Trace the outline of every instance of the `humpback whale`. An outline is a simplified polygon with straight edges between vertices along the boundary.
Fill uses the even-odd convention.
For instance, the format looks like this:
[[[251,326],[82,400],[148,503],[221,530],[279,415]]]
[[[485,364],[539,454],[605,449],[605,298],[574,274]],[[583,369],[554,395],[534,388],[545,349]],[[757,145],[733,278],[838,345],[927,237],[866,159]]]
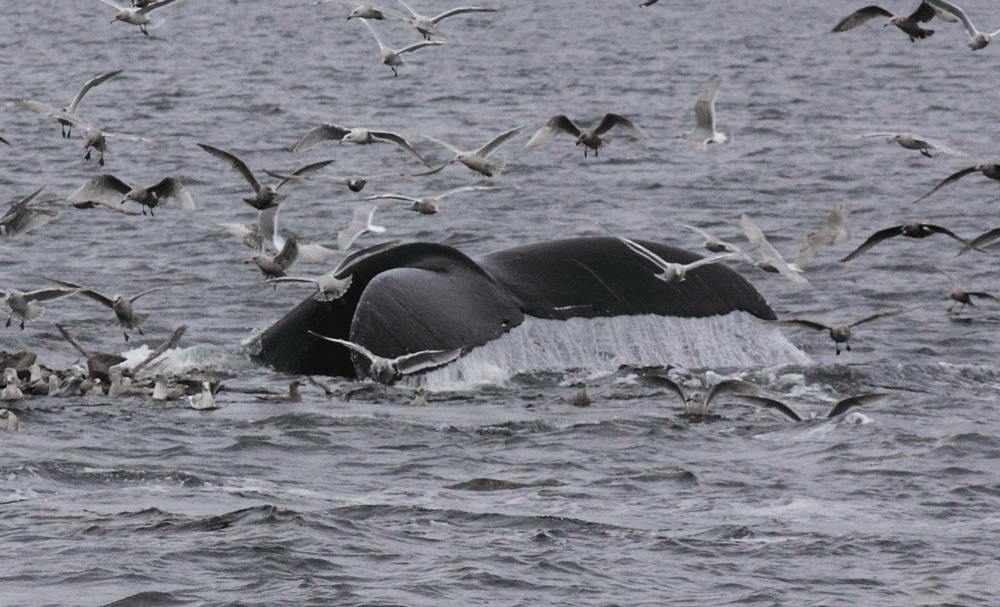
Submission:
[[[657,266],[613,237],[582,237],[538,243],[501,250],[473,259],[451,246],[426,242],[404,243],[360,256],[341,267],[336,278],[352,277],[349,289],[339,299],[327,302],[308,297],[261,334],[253,358],[282,372],[364,378],[370,363],[341,345],[313,336],[310,332],[359,344],[379,356],[393,358],[424,350],[472,349],[500,337],[530,317],[558,320],[649,314],[690,318],[721,316],[740,310],[767,321],[777,318],[761,294],[737,272],[721,264],[707,264],[688,271],[685,281],[664,282],[656,277]],[[701,258],[698,254],[660,243],[640,240],[636,241],[668,262],[688,264]]]

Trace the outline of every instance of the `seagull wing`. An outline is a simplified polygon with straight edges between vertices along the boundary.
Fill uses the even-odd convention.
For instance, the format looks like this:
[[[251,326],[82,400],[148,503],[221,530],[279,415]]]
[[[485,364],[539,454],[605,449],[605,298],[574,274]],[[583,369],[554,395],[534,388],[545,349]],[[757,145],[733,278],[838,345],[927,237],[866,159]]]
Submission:
[[[128,299],[130,303],[145,295],[171,288],[175,288],[179,285],[169,285],[167,286],[163,286],[151,288],[141,292],[129,298]]]
[[[249,183],[255,192],[259,193],[261,189],[261,185],[255,177],[253,173],[244,162],[233,154],[206,144],[197,143],[197,145],[207,152],[220,159],[242,174]]]
[[[25,197],[11,204],[11,208],[16,207],[26,206],[33,200],[38,196],[45,186],[42,186],[32,193]]]
[[[324,336],[310,330],[309,333],[324,340],[342,345],[366,357],[371,361],[374,361],[380,358],[362,346],[350,341]]]
[[[890,238],[903,234],[903,225],[886,228],[878,231],[873,234],[855,250],[840,260],[840,262],[847,262],[859,256],[879,243]]]
[[[659,268],[660,272],[654,272],[654,274],[661,274],[669,270],[669,263],[665,260],[642,245],[632,240],[622,236],[616,235],[614,236],[631,250]]]
[[[291,147],[291,151],[294,152],[305,150],[322,141],[329,140],[333,140],[340,141],[351,130],[343,126],[327,123],[323,123],[312,129],[303,136]]]
[[[707,130],[710,136],[714,131],[715,127],[714,106],[716,94],[721,84],[721,77],[715,77],[706,84],[695,103],[694,109],[696,117],[697,128]]]
[[[405,355],[396,358],[391,361],[396,368],[404,375],[418,372],[447,364],[457,359],[462,355],[463,348],[457,348],[452,350],[428,350]]]
[[[976,166],[971,166],[958,171],[949,176],[942,181],[929,192],[914,201],[914,203],[918,202],[926,198],[944,186],[954,182],[969,174],[977,171]]]
[[[444,192],[435,197],[439,200],[455,194],[469,191],[486,190],[494,189],[493,188],[485,186],[461,186]]]
[[[171,177],[167,177],[148,189],[160,197],[171,197],[177,200],[182,209],[189,211],[193,211],[197,208],[191,196],[180,181]]]
[[[119,11],[126,10],[126,8],[117,4],[117,3],[113,2],[109,0],[100,0],[104,3],[115,8]]]
[[[92,88],[120,74],[124,70],[115,70],[117,71],[108,72],[85,82],[80,90],[67,108],[67,111],[74,114],[78,105],[86,93]]]
[[[462,13],[479,12],[498,12],[498,9],[478,7],[458,7],[449,10],[430,19],[432,23],[436,24],[442,20]]]
[[[62,297],[79,292],[77,287],[70,286],[67,288],[57,288],[41,289],[24,293],[23,296],[26,301],[46,301]]]
[[[102,304],[111,309],[113,305],[113,300],[110,298],[92,289],[86,288],[74,283],[58,280],[52,278],[46,277],[47,279],[70,289],[82,296],[89,298]]]
[[[686,402],[686,396],[681,386],[676,382],[667,376],[655,374],[653,375],[647,375],[642,377],[641,380],[645,383],[658,387],[665,388],[675,393],[680,398],[682,402]]]
[[[711,402],[713,398],[727,394],[746,395],[757,396],[757,385],[737,379],[730,379],[720,381],[713,385],[708,391],[705,398],[706,407]]]
[[[877,17],[885,17],[890,18],[894,15],[885,9],[875,5],[871,5],[858,10],[841,20],[831,31],[834,32],[843,32],[857,27]]]
[[[580,131],[573,121],[564,115],[558,115],[551,118],[537,131],[532,136],[524,147],[531,149],[547,143],[556,135],[560,132],[565,132],[575,137],[579,137]]]
[[[452,151],[457,154],[461,154],[465,152],[464,151],[451,144],[438,139],[428,135],[421,135],[422,137],[440,145]]]
[[[394,143],[414,156],[423,164],[430,166],[427,162],[406,139],[396,133],[383,131],[370,131],[371,136],[380,139],[389,141]]]
[[[90,128],[90,124],[86,121],[74,113],[59,109],[47,104],[31,100],[17,100],[13,103],[18,108],[54,118],[61,119],[83,128]]]
[[[159,0],[161,1],[151,3],[146,6],[141,8],[139,12],[145,14],[157,9],[163,7],[172,3],[177,0]]]
[[[295,235],[286,240],[281,249],[273,259],[274,263],[283,270],[288,270],[294,263],[298,257],[299,253],[299,239]]]
[[[326,160],[306,165],[295,170],[289,174],[279,174],[268,171],[264,171],[280,180],[275,186],[275,190],[279,188],[289,181],[293,180],[300,179],[307,175],[323,168],[334,162],[333,160]]]
[[[418,19],[421,15],[417,13],[403,0],[397,0],[411,15],[411,16]]]
[[[935,7],[947,12],[958,18],[972,37],[978,36],[979,32],[972,22],[961,8],[950,2],[943,0],[925,0],[924,3],[928,3]]]
[[[958,254],[960,256],[972,248],[977,248],[990,243],[1000,238],[1000,227],[991,229],[970,241],[968,246],[962,249]]]
[[[477,150],[476,153],[482,156],[487,156],[504,143],[529,127],[531,125],[524,125],[504,132]]]
[[[908,16],[909,19],[916,22],[928,22],[932,20],[936,14],[935,8],[925,1],[922,1],[915,11]]]
[[[931,230],[932,232],[944,234],[965,245],[969,248],[976,248],[969,242],[959,236],[949,229],[941,226],[930,224],[923,224],[925,228]]]
[[[778,410],[796,422],[802,421],[802,417],[784,403],[778,400],[762,396],[746,394],[741,394],[742,399],[753,403],[762,406]]]
[[[648,139],[649,135],[642,129],[627,118],[613,113],[607,113],[599,125],[595,129],[595,134],[601,135],[607,132],[612,128],[616,126],[625,133],[634,138],[639,139]]]
[[[908,311],[908,309],[895,309],[893,310],[883,311],[871,314],[854,320],[847,324],[847,327],[852,327],[884,317],[894,316]]]
[[[828,419],[838,416],[846,412],[851,408],[855,406],[863,405],[879,401],[894,396],[889,393],[866,393],[849,397],[841,400],[834,405],[825,416]]]
[[[110,174],[106,174],[91,179],[67,197],[67,202],[71,203],[88,202],[100,197],[100,196],[114,192],[124,196],[133,188],[118,178]]]
[[[770,324],[797,325],[817,330],[830,330],[831,326],[818,321],[807,319],[779,319],[781,320],[766,321]]]
[[[1000,298],[992,294],[985,292],[967,292],[968,295],[984,299],[988,299],[998,303],[1000,303]]]
[[[124,207],[119,204],[113,204],[107,201],[99,199],[93,199],[80,202],[71,202],[70,204],[74,207],[81,210],[92,209],[98,206],[126,215],[133,216],[141,215],[141,212]]]
[[[410,45],[397,50],[395,54],[401,54],[410,52],[429,46],[434,46],[446,44],[444,42],[437,40],[425,40]]]

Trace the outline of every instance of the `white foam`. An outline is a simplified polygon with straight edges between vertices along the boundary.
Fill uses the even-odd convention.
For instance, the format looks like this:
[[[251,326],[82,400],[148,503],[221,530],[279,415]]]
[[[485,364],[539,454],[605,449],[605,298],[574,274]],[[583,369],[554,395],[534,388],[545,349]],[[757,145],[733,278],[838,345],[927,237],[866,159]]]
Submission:
[[[452,364],[415,379],[430,390],[451,390],[466,389],[478,385],[503,383],[516,374],[581,369],[591,373],[612,372],[623,365],[640,366],[665,366],[669,364],[689,368],[736,368],[763,367],[788,364],[809,364],[809,357],[789,342],[779,330],[746,313],[736,312],[727,315],[693,319],[651,315],[606,317],[590,319],[574,318],[563,321],[530,318],[501,338],[476,348]]]

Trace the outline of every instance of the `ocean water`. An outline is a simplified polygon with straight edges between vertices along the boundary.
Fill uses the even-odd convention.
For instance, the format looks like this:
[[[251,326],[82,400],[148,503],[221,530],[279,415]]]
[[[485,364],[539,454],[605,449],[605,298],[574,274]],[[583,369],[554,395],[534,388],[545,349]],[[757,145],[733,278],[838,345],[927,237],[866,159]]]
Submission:
[[[373,180],[359,196],[332,182],[305,181],[284,186],[283,230],[329,244],[361,196],[389,192],[421,197],[470,183],[493,188],[444,199],[439,215],[419,216],[400,202],[382,201],[375,218],[391,238],[444,242],[472,255],[559,237],[619,233],[694,249],[700,244],[682,222],[742,243],[739,216],[749,214],[788,259],[837,202],[851,202],[851,243],[823,248],[805,267],[808,286],[732,262],[767,298],[779,316],[841,321],[890,308],[912,310],[856,327],[849,352],[837,354],[825,333],[734,318],[694,321],[636,319],[525,325],[454,366],[427,374],[428,407],[412,407],[414,380],[339,404],[306,384],[303,403],[277,405],[234,390],[219,395],[221,408],[208,414],[143,398],[32,398],[15,404],[23,431],[0,436],[0,605],[688,605],[989,605],[1000,598],[997,549],[1000,497],[997,338],[1000,307],[989,301],[949,314],[948,281],[935,266],[957,274],[969,289],[997,293],[996,249],[955,257],[960,245],[941,234],[921,241],[893,238],[848,264],[836,262],[878,229],[914,220],[943,225],[968,239],[997,224],[998,183],[971,175],[915,205],[911,202],[961,167],[998,158],[1000,79],[994,45],[971,53],[961,26],[933,21],[934,37],[914,43],[881,19],[836,35],[829,28],[863,3],[712,2],[639,6],[623,1],[490,4],[500,12],[457,16],[440,23],[447,44],[406,54],[397,78],[379,62],[373,36],[337,3],[286,9],[280,2],[183,0],[155,12],[165,21],[146,37],[98,1],[7,2],[0,18],[0,133],[4,200],[16,200],[44,185],[43,196],[64,196],[102,171],[145,186],[171,175],[183,181],[199,207],[191,214],[170,203],[146,217],[66,208],[47,226],[0,242],[0,288],[46,288],[46,276],[81,283],[109,294],[179,284],[136,301],[146,332],[125,342],[106,310],[83,298],[46,302],[42,318],[0,330],[0,350],[31,349],[51,368],[80,362],[54,325],[62,322],[88,347],[140,356],[184,323],[189,330],[160,370],[209,374],[233,389],[282,391],[293,378],[249,362],[246,343],[308,295],[308,287],[260,287],[247,250],[215,224],[254,221],[243,178],[195,145],[198,141],[233,151],[259,175],[331,158],[334,176],[421,169],[398,147],[324,144],[294,155],[286,148],[321,121],[400,132],[435,164],[451,156],[421,134],[475,149],[507,129],[562,113],[589,127],[610,111],[630,117],[653,137],[641,142],[619,137],[587,159],[564,135],[539,150],[523,149],[530,131],[497,150],[504,172],[488,181],[455,164],[430,177]],[[775,412],[721,399],[708,420],[687,419],[676,396],[636,378],[668,366],[689,392],[742,376],[809,417],[852,393],[891,392],[893,397],[834,419],[793,423]],[[115,68],[124,73],[87,93],[78,112],[108,132],[145,136],[145,142],[111,139],[105,167],[84,160],[79,128],[65,141],[54,120],[16,109],[8,101],[27,98],[63,107],[87,79]],[[700,155],[675,136],[693,126],[693,100],[712,75],[722,76],[716,120],[735,140]],[[970,154],[929,158],[878,139],[844,140],[860,132],[911,130]],[[398,48],[421,40],[405,22],[375,23],[385,43]],[[962,3],[978,27],[994,29],[995,5],[985,0]],[[586,381],[595,402],[585,409],[569,405],[577,381]],[[322,274],[327,266],[299,262],[295,273]],[[452,5],[423,2],[413,7],[436,15]]]

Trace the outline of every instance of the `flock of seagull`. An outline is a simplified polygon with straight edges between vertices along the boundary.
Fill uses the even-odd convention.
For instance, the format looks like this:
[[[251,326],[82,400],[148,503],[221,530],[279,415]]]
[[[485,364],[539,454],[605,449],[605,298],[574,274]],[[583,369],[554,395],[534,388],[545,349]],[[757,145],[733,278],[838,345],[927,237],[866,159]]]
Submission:
[[[287,149],[295,153],[329,141],[354,145],[391,144],[413,157],[423,169],[366,175],[332,175],[320,172],[333,161],[316,162],[286,173],[267,171],[276,183],[262,183],[244,161],[231,152],[205,142],[197,146],[242,176],[254,193],[242,200],[257,212],[257,222],[218,224],[256,252],[247,262],[255,264],[267,285],[295,282],[313,284],[317,300],[334,301],[350,287],[351,277],[339,273],[352,260],[392,246],[395,242],[381,243],[350,254],[334,270],[314,278],[288,274],[298,258],[327,263],[339,252],[298,235],[282,236],[277,216],[286,195],[278,189],[302,179],[341,183],[357,193],[373,180],[432,175],[457,162],[487,180],[504,168],[489,155],[538,123],[517,126],[500,133],[476,149],[467,150],[426,134],[421,137],[455,154],[441,166],[432,166],[410,141],[398,133],[373,128],[323,123],[309,130]],[[684,281],[688,273],[706,264],[739,259],[800,284],[807,283],[802,267],[821,246],[846,244],[852,234],[847,226],[850,204],[841,202],[831,209],[827,223],[805,237],[793,263],[787,262],[748,215],[743,215],[740,223],[749,245],[742,247],[724,241],[695,226],[684,225],[703,238],[703,247],[716,254],[689,264],[668,262],[634,240],[612,233],[663,281]],[[65,202],[78,209],[103,208],[130,215],[141,214],[121,204],[135,202],[144,216],[172,199],[182,210],[195,211],[196,203],[181,181],[169,175],[151,186],[132,185],[109,173],[90,179],[65,198],[38,200],[42,188],[15,202],[0,219],[0,237],[10,237],[44,226],[59,213],[54,203]],[[359,19],[375,38],[381,59],[397,76],[403,54],[448,43],[438,27],[443,20],[465,13],[494,13],[499,9],[483,7],[458,7],[431,17],[417,12],[403,0],[396,0],[402,10],[341,2],[348,9],[347,20]],[[0,291],[9,310],[6,327],[17,317],[21,329],[42,313],[37,303],[75,295],[111,308],[127,342],[130,329],[142,333],[140,316],[131,307],[137,299],[173,286],[150,288],[130,297],[120,294],[108,296],[86,286],[55,278],[46,278],[56,286],[29,291],[7,288]],[[962,9],[944,0],[923,0],[911,15],[896,15],[878,6],[866,6],[843,19],[831,31],[846,32],[877,18],[886,18],[916,42],[935,33],[920,25],[934,20],[961,22],[971,36],[968,45],[972,50],[983,49],[998,32],[980,33]],[[80,104],[89,91],[121,74],[121,69],[101,74],[85,82],[69,104],[61,108],[37,100],[19,99],[11,105],[59,122],[63,138],[71,138],[74,126],[83,129],[84,159],[98,153],[97,164],[103,167],[109,137],[148,142],[144,137],[102,130],[80,115]],[[610,131],[639,142],[651,136],[627,116],[608,112],[595,127],[581,127],[564,114],[553,116],[535,130],[523,147],[539,148],[562,134],[571,137],[584,154],[597,157]],[[351,223],[337,234],[336,250],[347,251],[365,232],[384,233],[386,229],[373,223],[378,200],[405,200],[413,211],[427,215],[440,212],[439,202],[446,197],[490,188],[481,184],[453,188],[437,195],[414,197],[389,192],[368,196],[355,209]],[[418,352],[389,361],[350,341],[315,335],[346,347],[370,362],[369,376],[379,383],[390,383],[403,376],[452,362],[462,350]],[[730,144],[733,135],[716,128],[715,101],[723,79],[714,76],[705,85],[694,104],[695,127],[676,136],[686,140],[693,150],[706,153],[710,145]],[[851,261],[881,242],[899,235],[918,239],[941,233],[963,244],[960,255],[1000,239],[1000,227],[968,240],[947,228],[927,223],[910,222],[878,230],[840,262]],[[721,393],[736,394],[777,410],[797,421],[803,419],[788,407],[735,379],[689,398],[675,381],[663,376],[652,381],[679,394],[689,415],[707,415],[707,403]],[[852,327],[909,311],[898,308],[869,314],[848,322],[833,324],[802,317],[774,321],[828,332],[839,355],[841,343],[848,351]],[[12,400],[44,384],[49,395],[62,392],[58,385],[20,360],[20,367],[5,368],[1,400]],[[164,23],[154,12],[177,0],[134,0],[131,8],[100,0],[116,9],[113,20],[137,26],[142,34]],[[880,137],[931,158],[934,153],[966,155],[943,144],[908,132],[875,132],[855,135],[854,140]],[[396,50],[384,45],[371,21],[400,20],[414,27],[424,40]],[[1000,163],[987,161],[956,171],[914,202],[920,202],[942,188],[974,172],[1000,182]],[[1000,302],[1000,298],[983,291],[967,291],[956,276],[935,266],[950,281],[952,305],[973,305],[972,297]],[[128,390],[129,372],[114,379],[104,368],[90,374],[104,394]],[[196,380],[191,406],[203,409],[213,408],[216,386]],[[838,415],[854,405],[878,400],[867,394],[841,401],[826,417]],[[0,410],[0,422],[18,424],[13,412]],[[651,6],[656,0],[646,1],[639,6]],[[297,381],[289,392],[297,395]]]

